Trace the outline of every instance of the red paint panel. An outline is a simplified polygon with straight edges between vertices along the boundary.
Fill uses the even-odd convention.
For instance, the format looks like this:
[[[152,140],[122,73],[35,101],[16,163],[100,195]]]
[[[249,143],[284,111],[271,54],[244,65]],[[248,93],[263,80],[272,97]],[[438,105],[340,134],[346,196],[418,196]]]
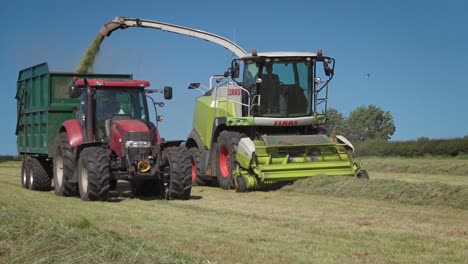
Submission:
[[[94,79],[87,79],[88,85],[92,87],[125,87],[129,88],[133,87],[136,88],[145,87],[149,87],[150,85],[149,81],[143,80],[116,80]],[[78,87],[85,87],[85,84],[84,79],[80,79],[76,81],[75,80],[74,85]]]
[[[146,132],[150,133],[150,131],[146,125],[146,124],[141,121],[137,120],[117,120],[113,121],[110,134],[111,134],[110,147],[120,158],[123,153],[123,143],[124,145],[123,139],[124,135],[128,132]]]
[[[83,143],[84,139],[80,123],[77,119],[72,119],[74,120],[68,120],[63,123],[63,125],[65,128],[68,137],[69,143],[71,147],[75,147]]]

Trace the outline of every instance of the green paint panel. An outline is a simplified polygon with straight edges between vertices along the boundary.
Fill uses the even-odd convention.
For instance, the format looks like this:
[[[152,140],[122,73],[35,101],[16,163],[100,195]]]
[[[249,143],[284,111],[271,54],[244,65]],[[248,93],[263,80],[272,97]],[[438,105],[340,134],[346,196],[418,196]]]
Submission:
[[[19,72],[16,97],[17,101],[17,124],[16,129],[18,153],[36,156],[41,155],[52,157],[54,156],[54,140],[63,122],[66,120],[75,118],[75,113],[74,109],[78,107],[79,103],[78,99],[68,97],[68,88],[72,82],[73,77],[82,78],[132,79],[132,75],[128,74],[82,74],[59,72],[50,72],[47,63],[44,63],[25,69]]]

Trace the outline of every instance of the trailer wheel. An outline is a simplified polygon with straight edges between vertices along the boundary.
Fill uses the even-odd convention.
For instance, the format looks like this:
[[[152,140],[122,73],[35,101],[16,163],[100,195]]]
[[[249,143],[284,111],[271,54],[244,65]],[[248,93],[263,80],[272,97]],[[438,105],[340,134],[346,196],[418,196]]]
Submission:
[[[46,161],[42,162],[37,158],[30,158],[29,171],[29,189],[33,190],[44,191],[49,191],[51,188],[51,178],[47,171],[47,167],[46,169],[47,164],[44,162]]]
[[[197,147],[193,147],[189,149],[189,151],[191,155],[191,169],[192,181],[192,185],[197,185],[202,186],[209,185],[210,181],[207,176],[202,174],[201,172],[200,153]]]
[[[89,147],[81,152],[78,164],[78,176],[80,199],[87,201],[107,200],[109,196],[110,182],[110,163],[105,149],[98,147]]]
[[[190,197],[192,185],[192,175],[191,156],[189,152],[186,148],[178,147],[169,147],[163,151],[166,161],[162,181],[160,181],[161,189],[161,196],[165,199],[177,199],[188,200]]]
[[[53,173],[54,187],[56,195],[63,196],[76,196],[78,192],[78,187],[76,183],[69,182],[75,170],[75,156],[73,150],[70,145],[68,139],[66,132],[62,132],[58,134],[55,143],[56,148],[55,155],[53,162]]]
[[[28,178],[29,172],[29,157],[25,156],[22,161],[21,176],[21,184],[23,188],[28,189],[29,187],[29,176]]]
[[[235,188],[232,173],[236,165],[236,159],[237,149],[239,142],[241,138],[241,134],[237,132],[226,131],[222,131],[218,138],[216,153],[216,157],[215,161],[217,169],[217,177],[219,185],[222,189],[232,189],[234,186]]]

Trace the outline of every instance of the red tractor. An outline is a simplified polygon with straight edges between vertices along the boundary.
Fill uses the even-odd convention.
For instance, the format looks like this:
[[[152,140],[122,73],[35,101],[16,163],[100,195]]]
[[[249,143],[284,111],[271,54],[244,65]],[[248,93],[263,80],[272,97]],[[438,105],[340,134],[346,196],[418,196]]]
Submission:
[[[144,89],[149,86],[149,82],[144,80],[88,79],[75,79],[69,89],[70,98],[79,98],[79,105],[76,109],[76,118],[64,121],[55,140],[55,155],[53,159],[53,174],[55,193],[61,196],[73,196],[79,194],[82,200],[107,200],[109,196],[109,190],[116,188],[117,180],[125,180],[129,181],[132,193],[136,196],[150,196],[159,195],[165,199],[189,199],[192,185],[191,180],[191,155],[184,147],[180,147],[184,140],[166,141],[160,137],[157,127],[154,123],[150,122],[148,106],[146,97],[150,98],[156,112],[156,105],[163,106],[163,102],[156,102],[146,94],[158,92],[163,93],[165,99],[172,99],[172,87],[161,89]],[[158,117],[156,124],[162,118]]]

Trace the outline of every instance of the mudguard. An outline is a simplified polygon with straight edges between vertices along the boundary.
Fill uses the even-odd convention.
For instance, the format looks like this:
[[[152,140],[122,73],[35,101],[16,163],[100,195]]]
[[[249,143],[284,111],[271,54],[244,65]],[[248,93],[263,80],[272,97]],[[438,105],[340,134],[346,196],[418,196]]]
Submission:
[[[68,120],[63,123],[62,126],[65,130],[67,134],[70,146],[72,147],[76,147],[84,142],[84,138],[80,122],[76,119],[72,119],[74,120]]]

